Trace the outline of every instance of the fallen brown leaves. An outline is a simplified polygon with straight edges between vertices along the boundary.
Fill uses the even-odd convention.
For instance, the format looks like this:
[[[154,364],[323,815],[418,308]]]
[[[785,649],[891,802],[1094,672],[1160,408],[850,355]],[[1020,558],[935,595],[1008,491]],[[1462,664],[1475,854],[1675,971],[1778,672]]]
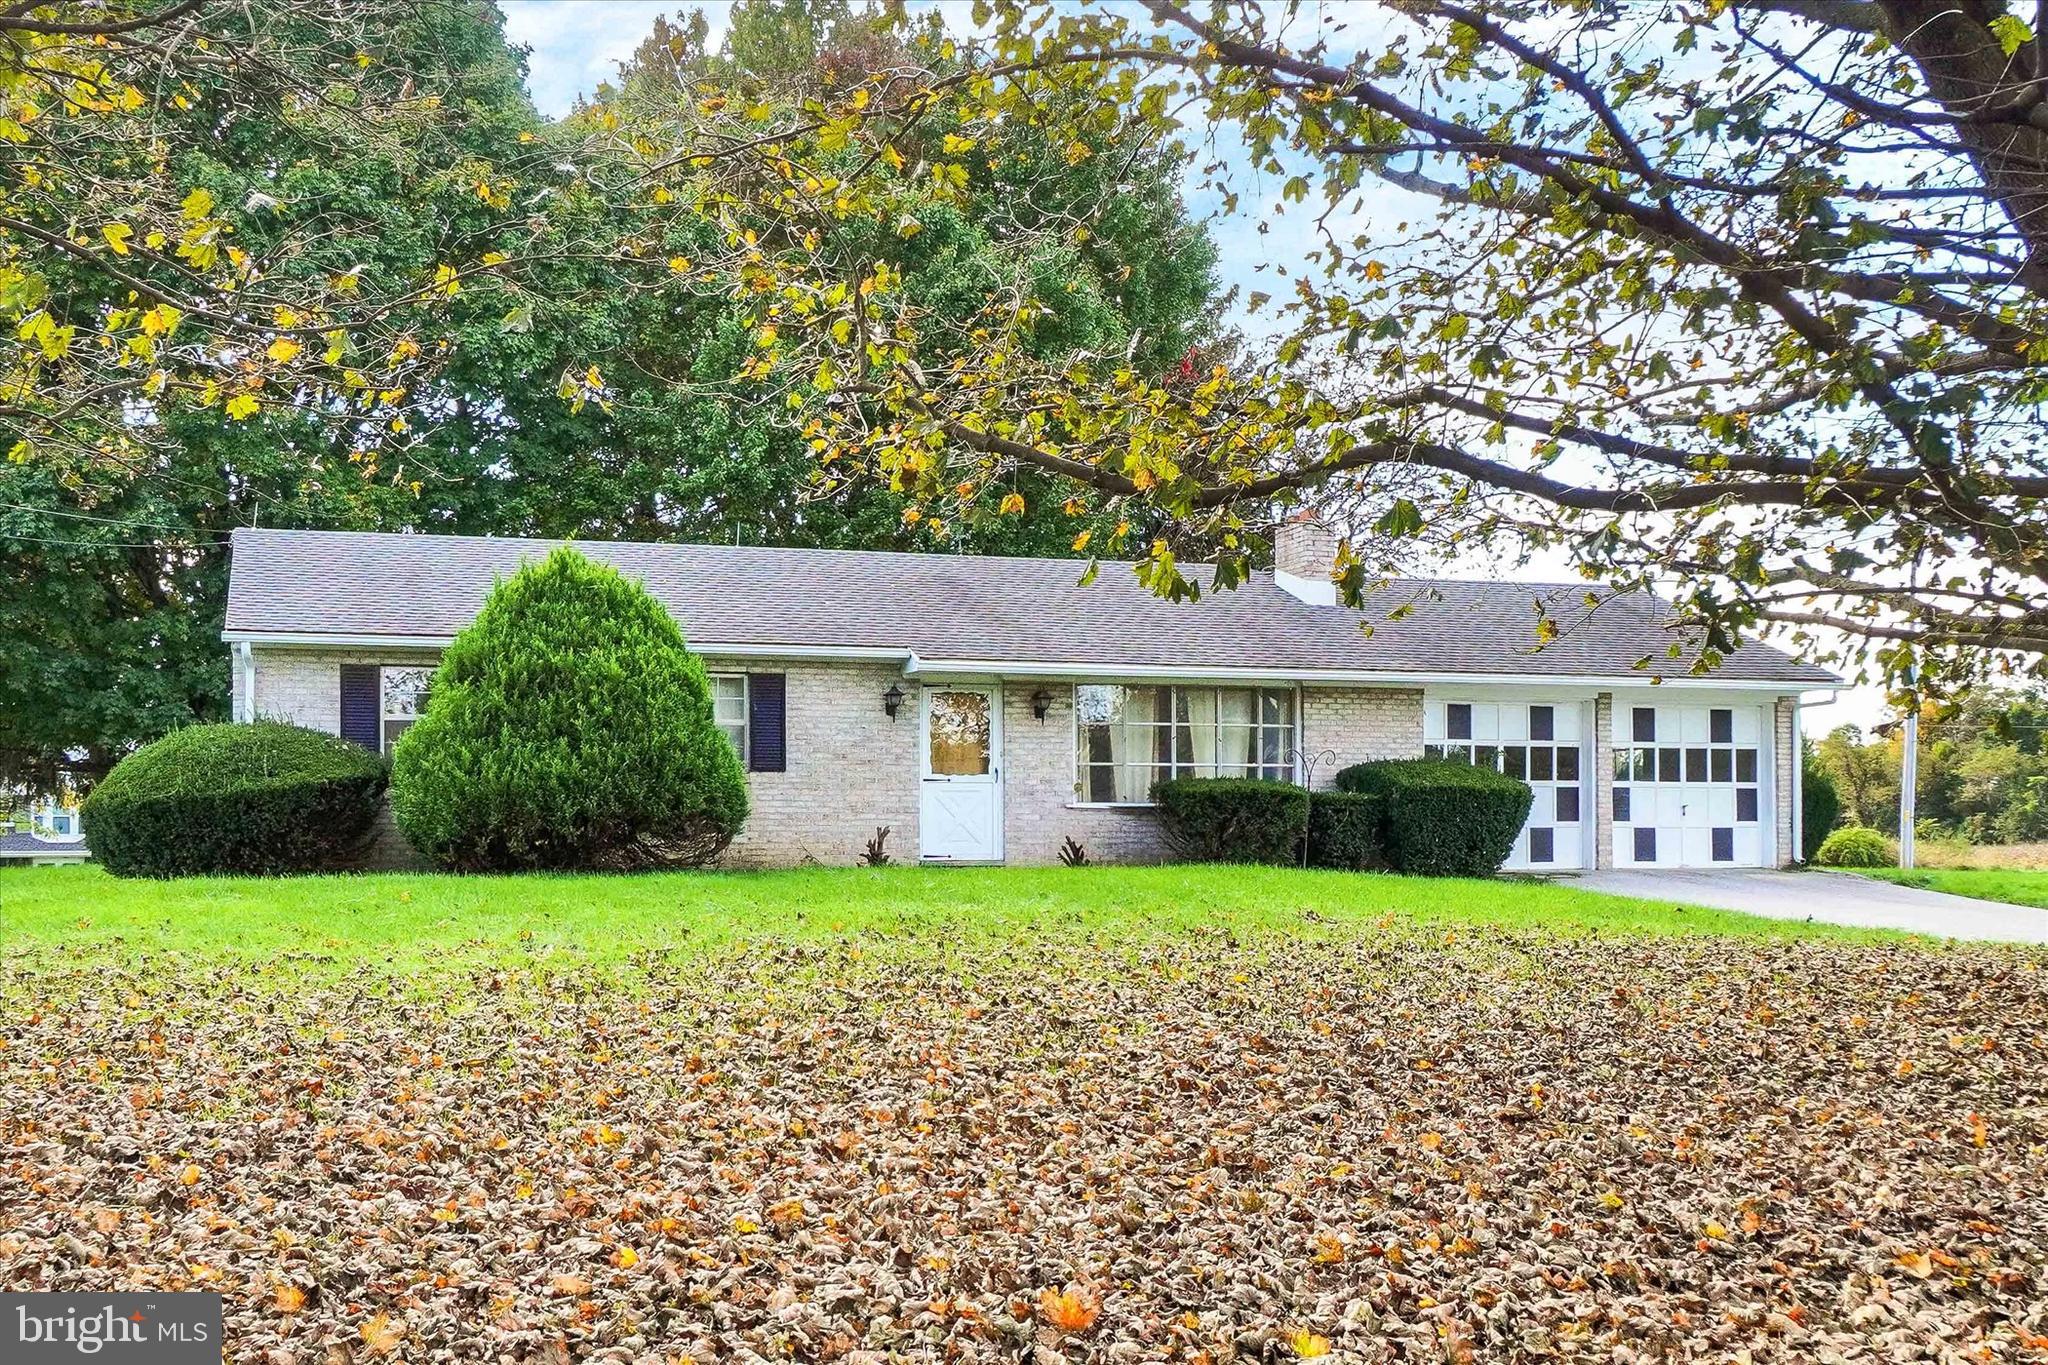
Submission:
[[[764,950],[713,965],[652,958],[622,981],[528,970],[385,986],[280,987],[276,974],[43,959],[0,969],[0,1290],[213,1289],[225,1296],[230,1359],[308,1365],[389,1360],[1191,1360],[2026,1361],[2048,1345],[2048,962],[2023,951],[1469,935],[1434,939],[1020,947],[1013,960],[948,960],[934,949]]]

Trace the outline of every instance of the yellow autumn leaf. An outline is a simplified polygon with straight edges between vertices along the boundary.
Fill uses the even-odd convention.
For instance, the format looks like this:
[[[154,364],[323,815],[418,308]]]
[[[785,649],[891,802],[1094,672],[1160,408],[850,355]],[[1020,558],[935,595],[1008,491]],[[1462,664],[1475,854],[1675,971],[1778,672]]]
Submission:
[[[111,251],[119,255],[129,254],[130,248],[128,244],[133,235],[133,229],[124,223],[110,223],[102,226],[101,233]]]
[[[378,1314],[360,1327],[359,1333],[366,1347],[374,1356],[385,1356],[394,1353],[404,1340],[405,1332],[385,1314]]]
[[[252,395],[244,393],[229,400],[224,410],[232,420],[243,420],[255,415],[261,408],[260,402]]]
[[[1026,509],[1026,501],[1020,493],[1013,491],[1004,496],[1000,505],[1000,512],[1005,515],[1022,514]]]
[[[187,220],[197,220],[206,217],[214,208],[214,199],[209,191],[202,187],[193,189],[181,202],[181,214]]]
[[[302,1288],[289,1283],[278,1286],[273,1302],[278,1312],[289,1315],[300,1311],[306,1306],[307,1296]]]
[[[280,364],[287,363],[300,354],[302,347],[298,341],[288,337],[277,337],[265,351],[271,360]]]
[[[629,1269],[636,1265],[640,1258],[638,1253],[631,1247],[623,1246],[618,1249],[613,1258],[614,1264],[623,1269]]]
[[[195,1186],[202,1177],[203,1173],[200,1167],[195,1164],[188,1164],[182,1170],[179,1177],[180,1183],[187,1187]]]
[[[1288,1345],[1299,1359],[1313,1359],[1329,1354],[1331,1345],[1327,1338],[1310,1332],[1305,1329],[1300,1329],[1290,1334],[1286,1339]]]

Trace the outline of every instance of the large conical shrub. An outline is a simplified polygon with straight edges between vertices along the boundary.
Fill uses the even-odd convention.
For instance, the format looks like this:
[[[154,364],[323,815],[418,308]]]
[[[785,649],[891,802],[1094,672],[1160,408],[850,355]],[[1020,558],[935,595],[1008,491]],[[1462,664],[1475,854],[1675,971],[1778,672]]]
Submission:
[[[705,671],[660,603],[624,576],[565,547],[498,584],[474,623],[451,643],[431,684],[423,716],[400,737],[393,758],[392,803],[397,823],[422,854],[457,870],[628,869],[703,865],[722,852],[748,815],[748,794],[738,755],[715,725]]]

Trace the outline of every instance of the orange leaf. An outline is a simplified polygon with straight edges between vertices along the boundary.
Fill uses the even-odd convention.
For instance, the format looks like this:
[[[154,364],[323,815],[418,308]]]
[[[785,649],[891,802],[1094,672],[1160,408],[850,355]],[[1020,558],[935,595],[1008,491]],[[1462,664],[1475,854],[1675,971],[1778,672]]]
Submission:
[[[293,1314],[303,1310],[307,1297],[303,1289],[290,1283],[280,1285],[277,1289],[274,1302],[278,1312],[285,1314]]]
[[[195,1164],[189,1164],[183,1168],[179,1178],[181,1184],[188,1187],[196,1185],[202,1177],[201,1168]]]
[[[1042,1292],[1037,1307],[1043,1320],[1062,1332],[1079,1333],[1087,1331],[1096,1322],[1101,1307],[1099,1299],[1078,1287],[1056,1292],[1049,1289]]]
[[[1927,1252],[1909,1252],[1898,1255],[1895,1259],[1896,1264],[1917,1278],[1925,1279],[1931,1276],[1934,1270],[1933,1258]]]

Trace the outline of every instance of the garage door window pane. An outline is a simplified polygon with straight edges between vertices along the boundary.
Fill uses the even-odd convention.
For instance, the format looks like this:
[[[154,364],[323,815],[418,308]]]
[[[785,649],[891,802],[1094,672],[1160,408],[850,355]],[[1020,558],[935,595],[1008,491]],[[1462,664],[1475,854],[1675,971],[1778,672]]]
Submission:
[[[1575,747],[1559,747],[1556,752],[1556,766],[1557,780],[1575,782],[1579,780],[1579,750]]]
[[[1618,823],[1628,823],[1631,817],[1631,809],[1630,792],[1628,788],[1622,787],[1615,789],[1613,793],[1614,813],[1614,820]]]
[[[1686,780],[1690,782],[1704,782],[1708,780],[1708,763],[1707,758],[1708,750],[1704,748],[1688,748],[1686,752]]]
[[[1530,750],[1530,781],[1549,781],[1553,779],[1553,751],[1548,747],[1540,747]]]
[[[1529,713],[1529,739],[1539,741],[1548,741],[1554,739],[1554,712],[1551,706],[1531,706]]]
[[[1736,817],[1740,822],[1749,823],[1757,821],[1759,814],[1759,796],[1756,788],[1738,788],[1736,795]]]
[[[1658,751],[1658,780],[1664,782],[1678,782],[1683,780],[1681,769],[1681,750],[1677,748],[1663,748]]]
[[[1736,778],[1737,782],[1752,783],[1757,782],[1758,760],[1758,750],[1751,748],[1735,749]]]
[[[1730,862],[1734,861],[1733,836],[1734,832],[1732,828],[1719,827],[1712,829],[1712,860],[1718,862]]]
[[[1446,737],[1453,739],[1469,739],[1472,735],[1472,708],[1470,704],[1452,704],[1446,707]]]
[[[1717,744],[1733,743],[1733,712],[1727,709],[1713,709],[1710,713],[1710,741]]]
[[[1717,783],[1727,783],[1732,782],[1733,763],[1731,750],[1716,748],[1711,752],[1711,780]]]
[[[1576,787],[1561,787],[1556,790],[1555,818],[1560,823],[1576,823],[1580,818],[1580,793]]]
[[[1656,831],[1654,827],[1638,827],[1633,832],[1633,844],[1634,860],[1638,862],[1654,862],[1656,858]]]
[[[1655,708],[1639,707],[1632,710],[1632,739],[1638,743],[1651,743],[1656,739]]]
[[[1549,863],[1554,861],[1554,833],[1549,827],[1539,827],[1530,829],[1530,851],[1529,858],[1532,863]]]
[[[1507,745],[1502,749],[1502,773],[1522,781],[1528,776],[1528,760],[1530,751],[1523,745]]]

